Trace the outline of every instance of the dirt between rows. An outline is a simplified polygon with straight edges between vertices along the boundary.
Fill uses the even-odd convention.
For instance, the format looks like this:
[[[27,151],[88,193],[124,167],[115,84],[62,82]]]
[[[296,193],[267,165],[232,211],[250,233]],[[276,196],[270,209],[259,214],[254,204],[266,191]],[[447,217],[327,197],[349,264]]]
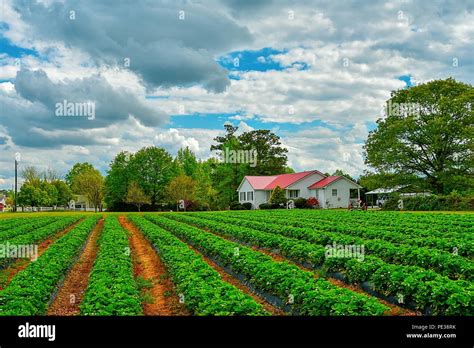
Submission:
[[[85,248],[77,261],[67,274],[61,287],[60,287],[56,297],[48,309],[47,315],[60,316],[69,316],[78,315],[80,312],[80,303],[82,302],[85,291],[88,285],[89,277],[95,261],[98,250],[97,241],[103,229],[104,219],[100,219],[90,234],[86,242]]]
[[[223,280],[237,288],[246,294],[250,296],[258,303],[262,305],[265,310],[273,315],[278,316],[282,316],[287,314],[282,310],[266,301],[266,300],[262,298],[249,289],[249,288],[234,277],[226,272],[225,270],[196,249],[188,244],[188,247],[203,258],[206,263],[221,275],[222,280]]]
[[[14,276],[18,273],[26,268],[32,261],[29,259],[18,259],[6,268],[0,271],[0,277],[3,281],[0,284],[0,290],[4,289],[11,281]],[[54,234],[41,242],[38,246],[38,257],[40,257],[48,248],[51,245],[57,240],[69,232],[79,224],[83,219],[82,217],[81,219],[72,224],[66,228]]]
[[[123,228],[130,232],[129,238],[135,278],[141,277],[147,282],[149,286],[142,289],[142,295],[143,299],[142,303],[144,314],[150,316],[178,316],[191,315],[184,305],[180,303],[173,283],[163,263],[150,243],[143,235],[140,230],[123,216],[119,216],[119,221]]]
[[[372,296],[368,294],[360,287],[355,285],[351,285],[337,279],[329,277],[322,277],[334,285],[343,288],[359,293],[368,297],[372,297],[378,301],[378,302],[383,304],[390,308],[385,314],[392,316],[417,316],[421,315],[421,313],[395,305],[378,297]],[[303,270],[313,272],[316,279],[319,277],[317,273],[303,266],[292,261],[277,253],[255,246],[250,246],[244,245],[254,250],[270,256],[274,261],[281,262],[285,261]],[[204,230],[215,235],[220,237],[226,240],[243,245],[244,244],[229,237],[213,231],[207,228],[204,229]]]

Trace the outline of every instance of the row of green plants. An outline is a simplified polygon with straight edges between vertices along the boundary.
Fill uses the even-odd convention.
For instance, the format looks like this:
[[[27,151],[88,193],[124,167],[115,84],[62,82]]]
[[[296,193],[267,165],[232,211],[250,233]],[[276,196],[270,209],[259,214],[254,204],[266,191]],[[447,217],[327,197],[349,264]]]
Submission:
[[[437,249],[451,253],[456,253],[461,256],[470,257],[474,256],[474,241],[469,235],[463,236],[457,234],[456,237],[447,237],[443,238],[431,236],[420,237],[392,231],[386,231],[378,227],[371,227],[367,226],[354,228],[351,224],[344,221],[325,221],[315,220],[309,216],[303,216],[299,218],[296,217],[284,216],[285,222],[288,225],[304,228],[314,228],[319,230],[323,230],[327,232],[336,232],[360,237],[366,239],[380,239],[391,242],[395,244],[404,244]],[[276,223],[284,217],[268,217],[267,219]],[[230,214],[227,216],[239,218],[240,217]]]
[[[0,234],[0,241],[8,240],[19,235],[29,233],[35,229],[43,227],[48,225],[57,220],[57,218],[51,217],[41,217],[43,218],[34,219],[33,221],[29,221],[27,224],[14,227],[12,227],[8,230],[4,231]]]
[[[44,315],[46,312],[49,304],[52,299],[52,295],[78,255],[90,232],[97,223],[98,217],[93,216],[85,219],[76,226],[68,233],[60,238],[45,251],[36,261],[32,262],[22,271],[18,273],[4,290],[0,292],[0,315],[17,316]]]
[[[6,231],[12,228],[15,228],[20,226],[29,224],[31,220],[34,220],[34,218],[9,218],[7,219],[0,219],[0,232]]]
[[[389,308],[376,300],[349,290],[337,287],[322,278],[315,279],[314,273],[303,270],[287,262],[278,262],[266,255],[239,244],[229,241],[203,230],[171,219],[171,215],[167,214],[162,216],[156,216],[146,215],[147,218],[189,243],[208,256],[216,260],[222,265],[231,269],[234,273],[244,277],[251,286],[261,292],[274,296],[282,301],[282,306],[289,305],[291,313],[302,315],[383,315]]]
[[[343,245],[364,245],[365,253],[377,256],[389,263],[418,266],[427,269],[431,269],[452,279],[464,279],[472,281],[474,277],[474,266],[473,262],[460,256],[438,250],[401,244],[397,245],[380,239],[365,239],[358,237],[341,233],[333,232],[329,232],[321,225],[319,229],[313,228],[303,228],[291,226],[291,221],[288,225],[288,219],[273,218],[267,217],[264,223],[262,218],[247,215],[243,215],[234,221],[243,225],[247,223],[262,231],[279,234],[298,239],[325,246],[335,243]]]
[[[108,216],[105,220],[103,230],[98,240],[98,244],[99,250],[91,272],[88,286],[85,292],[83,301],[80,306],[81,315],[100,316],[109,316],[138,315],[142,314],[142,308],[140,292],[133,276],[133,269],[129,244],[126,230],[122,228],[116,216]]]
[[[63,217],[52,223],[46,226],[37,229],[27,233],[19,235],[6,241],[2,241],[2,244],[5,244],[5,248],[10,250],[13,246],[20,247],[30,246],[34,245],[38,243],[73,224],[82,217],[77,216],[75,217]],[[12,255],[9,254],[4,257],[0,259],[0,268],[5,266],[14,261],[15,257],[9,257]]]
[[[310,219],[316,223],[328,224],[335,221],[342,222],[350,226],[373,227],[375,226],[381,230],[402,233],[409,235],[415,234],[421,236],[435,236],[440,238],[465,236],[467,232],[471,232],[471,239],[474,231],[474,220],[472,215],[448,214],[413,213],[383,212],[379,212],[335,211],[309,211],[279,210],[274,215],[289,217],[297,219],[306,218]],[[268,215],[268,213],[255,211],[254,214],[264,213]]]
[[[463,232],[466,228],[473,229],[473,216],[467,213],[463,214],[455,213],[406,212],[403,213],[391,211],[374,211],[368,212],[340,210],[306,210],[302,211],[292,210],[279,210],[271,213],[275,215],[310,216],[316,219],[336,220],[373,225],[374,224],[379,224],[384,227],[391,229],[418,227],[422,226],[434,231],[446,232],[450,231],[455,232]],[[264,214],[268,215],[269,212],[256,210],[251,213],[257,214]]]
[[[325,248],[308,242],[288,238],[283,236],[235,225],[232,220],[220,222],[220,217],[215,218],[214,215],[205,214],[201,215],[190,214],[188,215],[181,214],[169,216],[174,220],[179,221],[216,232],[223,236],[230,238],[236,241],[242,242],[272,251],[278,251],[279,254],[301,264],[307,264],[312,267],[319,266],[324,262],[325,256]]]
[[[175,236],[140,216],[130,214],[129,219],[139,228],[148,240],[154,245],[165,265],[168,272],[171,276],[181,300],[194,315],[228,316],[233,315],[264,315],[269,314],[253,298],[231,285],[222,280],[220,274],[211,267],[197,254]]]
[[[298,263],[316,260],[312,255],[321,255],[319,263],[314,263],[315,266],[320,266],[325,272],[339,272],[343,274],[347,282],[355,284],[369,282],[374,290],[382,295],[398,297],[402,294],[404,303],[412,302],[417,309],[423,310],[429,306],[432,315],[467,315],[473,312],[474,288],[472,282],[464,281],[455,281],[429,270],[414,266],[406,266],[389,264],[377,257],[366,255],[362,261],[354,258],[334,257],[325,257],[325,247],[310,244],[312,250],[308,247],[306,242],[293,240],[289,238],[262,232],[253,228],[232,225],[236,221],[217,214],[202,214],[199,218],[196,214],[182,215],[171,215],[173,219],[217,232],[255,246],[277,249],[280,254]]]

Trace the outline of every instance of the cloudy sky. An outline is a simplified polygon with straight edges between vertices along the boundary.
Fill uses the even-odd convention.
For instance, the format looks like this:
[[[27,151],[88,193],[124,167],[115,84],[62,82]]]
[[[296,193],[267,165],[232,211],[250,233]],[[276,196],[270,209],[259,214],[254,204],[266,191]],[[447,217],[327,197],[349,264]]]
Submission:
[[[200,158],[209,158],[212,139],[223,131],[223,123],[230,122],[243,130],[269,128],[278,134],[289,151],[289,163],[295,170],[316,169],[330,172],[340,168],[357,177],[365,170],[361,147],[392,91],[433,79],[452,77],[467,83],[474,83],[474,1],[302,1],[207,0],[197,1],[52,1],[0,0],[0,188],[10,188],[13,182],[13,159],[16,152],[22,153],[21,166],[34,165],[43,168],[51,167],[63,174],[76,162],[90,161],[104,173],[115,154],[121,150],[135,151],[143,146],[154,145],[163,147],[175,154],[180,147],[189,146]],[[95,117],[56,117],[56,103],[65,101],[73,103],[92,102],[95,106]]]

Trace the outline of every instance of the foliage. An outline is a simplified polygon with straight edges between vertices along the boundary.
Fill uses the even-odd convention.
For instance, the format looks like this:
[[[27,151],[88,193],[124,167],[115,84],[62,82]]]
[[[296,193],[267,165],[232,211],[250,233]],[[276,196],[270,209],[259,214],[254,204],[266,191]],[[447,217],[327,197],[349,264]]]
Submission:
[[[98,170],[94,169],[85,169],[75,176],[73,180],[73,186],[77,192],[84,195],[88,200],[94,207],[96,212],[99,207],[101,207],[103,198],[104,186],[104,179]]]
[[[142,310],[139,291],[136,283],[133,277],[133,268],[130,253],[130,249],[126,231],[122,228],[116,216],[108,216],[105,221],[103,230],[98,242],[99,248],[96,260],[91,273],[89,283],[84,295],[84,299],[80,306],[82,315],[113,315],[117,316],[142,314]]]
[[[81,174],[85,172],[90,170],[94,170],[94,169],[93,165],[87,162],[82,162],[84,163],[78,163],[74,164],[74,165],[65,176],[65,182],[70,186],[74,193],[80,193],[80,189],[79,191],[77,187],[76,188],[74,182],[77,177]]]
[[[433,195],[425,196],[403,197],[396,195],[387,200],[382,207],[383,210],[399,210],[399,200],[402,199],[403,203],[403,210],[420,211],[435,211],[439,210],[456,211],[470,211],[474,210],[474,196],[463,196],[455,191],[448,195]]]
[[[131,157],[128,168],[130,169],[132,180],[137,182],[149,198],[153,207],[165,198],[165,189],[166,187],[175,175],[176,171],[171,155],[164,149],[153,146],[142,148]]]
[[[141,206],[145,204],[150,204],[151,202],[148,196],[146,196],[142,189],[140,187],[136,182],[132,182],[129,186],[127,192],[127,194],[125,198],[125,202],[128,203],[132,204],[137,206],[138,210],[139,212],[141,207]]]
[[[167,198],[170,203],[176,203],[181,200],[190,201],[195,200],[196,196],[196,181],[191,177],[184,175],[179,175],[171,180],[169,184],[166,189],[166,194]]]
[[[307,199],[301,197],[294,200],[295,208],[307,208]]]
[[[272,204],[277,205],[281,205],[286,203],[287,201],[285,190],[278,186],[276,186],[273,190],[271,194],[269,202]]]
[[[185,306],[197,315],[265,315],[266,313],[260,304],[258,304],[249,296],[222,280],[220,275],[205,262],[200,256],[195,253],[184,243],[170,233],[139,216],[134,215],[129,217],[156,247],[170,274],[177,288],[178,293],[182,295]]]
[[[58,284],[69,268],[85,242],[89,233],[97,222],[98,217],[90,217],[80,223],[68,233],[63,236],[52,245],[34,262],[29,263],[26,269],[15,276],[10,283],[0,294],[0,315],[19,315],[23,316],[42,315],[46,313],[47,307],[53,293]]]
[[[375,300],[343,288],[335,286],[323,279],[315,279],[313,274],[288,263],[274,261],[271,257],[247,247],[223,239],[213,234],[192,226],[170,219],[178,215],[165,214],[161,216],[145,216],[156,224],[192,244],[203,253],[216,259],[218,263],[226,267],[230,267],[232,271],[243,277],[258,291],[268,293],[280,299],[282,308],[291,296],[291,313],[305,315],[382,315],[388,308]]]
[[[474,88],[470,85],[458,82],[453,79],[433,81],[413,87],[392,92],[391,98],[387,103],[387,118],[377,120],[377,128],[370,132],[364,148],[366,152],[366,163],[381,172],[387,172],[397,175],[412,174],[425,179],[426,184],[436,193],[448,193],[455,189],[462,191],[472,191],[474,184],[473,166],[474,112],[472,105],[474,98]],[[411,106],[404,109],[399,106]]]

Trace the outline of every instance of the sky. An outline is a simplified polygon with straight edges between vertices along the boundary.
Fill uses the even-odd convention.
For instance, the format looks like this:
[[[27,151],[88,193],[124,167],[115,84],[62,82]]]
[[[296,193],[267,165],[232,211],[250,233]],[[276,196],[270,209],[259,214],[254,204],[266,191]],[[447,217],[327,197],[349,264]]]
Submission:
[[[315,169],[326,173],[341,169],[357,178],[367,168],[364,163],[363,145],[369,131],[375,128],[377,119],[384,117],[383,106],[391,92],[435,79],[453,78],[472,85],[474,80],[474,1],[399,0],[395,1],[256,1],[252,0],[152,1],[52,1],[0,0],[0,188],[12,188],[15,153],[21,154],[20,168],[31,165],[43,169],[52,168],[64,175],[76,162],[90,162],[105,174],[110,162],[119,151],[125,150],[133,152],[144,146],[161,146],[174,155],[179,148],[187,146],[202,160],[213,156],[209,149],[215,137],[222,134],[224,123],[233,123],[242,132],[254,129],[270,129],[280,136],[282,143],[288,150],[289,165],[297,171]],[[63,103],[90,103],[94,105],[94,117],[59,117],[56,104]]]

